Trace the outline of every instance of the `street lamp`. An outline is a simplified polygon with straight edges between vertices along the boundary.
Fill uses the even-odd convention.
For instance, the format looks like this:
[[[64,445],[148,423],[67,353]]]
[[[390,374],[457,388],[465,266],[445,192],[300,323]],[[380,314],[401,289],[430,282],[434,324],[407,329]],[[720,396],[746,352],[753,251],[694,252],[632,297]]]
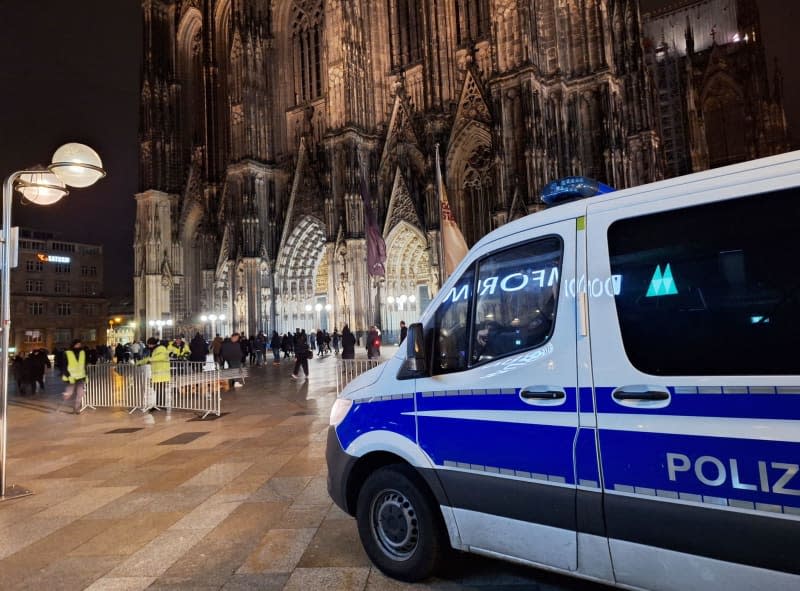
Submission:
[[[305,320],[303,324],[305,329],[307,333],[311,330],[309,326],[309,315],[313,308],[311,304],[306,304],[304,307],[306,313],[304,317]]]
[[[205,314],[201,315],[201,320],[203,323],[210,322],[211,330],[211,338],[213,339],[216,335],[216,323],[218,319],[221,322],[225,320],[225,314],[216,314],[212,313],[210,314]]]
[[[0,394],[2,398],[0,406],[0,501],[32,494],[30,490],[17,486],[6,486],[7,425],[8,377],[8,357],[10,333],[10,271],[12,259],[11,217],[14,189],[18,190],[30,202],[42,205],[52,204],[68,194],[67,186],[78,188],[89,187],[106,175],[101,159],[96,152],[89,147],[78,143],[70,143],[62,146],[54,153],[51,163],[46,170],[25,170],[14,172],[6,178],[3,187],[2,222],[2,269],[0,273],[2,284],[2,295],[0,299],[0,329],[2,333],[2,368],[0,372]]]
[[[172,319],[163,320],[159,319],[160,320],[150,320],[148,324],[151,328],[157,328],[158,332],[158,337],[161,341],[163,337],[163,330],[164,326],[172,326],[173,324]]]

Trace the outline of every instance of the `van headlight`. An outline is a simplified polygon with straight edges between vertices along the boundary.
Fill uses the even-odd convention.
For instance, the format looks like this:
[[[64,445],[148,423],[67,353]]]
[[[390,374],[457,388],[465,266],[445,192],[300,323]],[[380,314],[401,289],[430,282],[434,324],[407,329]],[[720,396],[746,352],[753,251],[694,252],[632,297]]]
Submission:
[[[353,404],[352,399],[341,398],[337,398],[331,410],[329,424],[334,427],[339,425],[344,419],[350,410]]]

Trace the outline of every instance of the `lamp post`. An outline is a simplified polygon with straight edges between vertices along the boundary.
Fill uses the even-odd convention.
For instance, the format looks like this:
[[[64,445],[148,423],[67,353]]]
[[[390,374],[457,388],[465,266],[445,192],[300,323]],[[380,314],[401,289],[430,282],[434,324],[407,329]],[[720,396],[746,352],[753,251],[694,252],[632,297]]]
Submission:
[[[326,313],[326,317],[325,330],[329,331],[330,329],[330,313],[333,307],[330,303],[326,303],[324,307]]]
[[[318,304],[315,304],[314,308],[316,312],[316,323],[318,325],[313,328],[317,330],[321,329],[321,312],[324,306],[320,303],[316,303]]]
[[[310,313],[313,309],[311,304],[306,304],[304,308],[306,313],[304,319],[304,327],[307,333],[309,333],[311,329],[309,327],[309,317]]]
[[[30,490],[20,486],[6,486],[6,479],[8,376],[8,356],[10,336],[10,273],[12,261],[11,215],[14,189],[18,190],[30,203],[48,205],[56,202],[69,193],[67,187],[83,188],[91,186],[106,175],[101,159],[95,151],[83,144],[69,143],[58,148],[46,170],[24,170],[15,172],[6,178],[3,187],[2,222],[2,269],[0,273],[2,292],[0,299],[0,329],[2,333],[2,367],[0,371],[0,394],[2,398],[0,405],[0,501],[32,494]]]
[[[151,328],[157,328],[158,332],[158,337],[161,341],[163,337],[163,330],[164,326],[172,326],[173,324],[172,319],[163,320],[159,319],[160,320],[150,320],[148,324]]]
[[[211,330],[211,339],[215,338],[216,334],[216,323],[218,319],[221,322],[225,320],[225,314],[216,314],[212,313],[210,314],[205,314],[201,315],[201,321],[204,323],[209,322]]]

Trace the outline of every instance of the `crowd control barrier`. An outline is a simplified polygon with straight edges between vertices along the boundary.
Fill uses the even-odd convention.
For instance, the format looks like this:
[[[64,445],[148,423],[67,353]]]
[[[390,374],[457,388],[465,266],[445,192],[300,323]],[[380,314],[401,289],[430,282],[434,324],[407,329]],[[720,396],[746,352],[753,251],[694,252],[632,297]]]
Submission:
[[[336,375],[337,381],[336,385],[337,389],[337,396],[339,395],[346,384],[359,375],[381,364],[385,360],[377,359],[337,359]]]
[[[220,373],[215,365],[202,362],[174,361],[170,365],[170,382],[152,383],[151,365],[138,366],[128,363],[102,363],[87,366],[86,391],[83,400],[83,408],[111,407],[116,408],[127,408],[131,413],[137,410],[144,412],[153,409],[165,409],[188,410],[202,414],[204,418],[210,414],[221,415]]]

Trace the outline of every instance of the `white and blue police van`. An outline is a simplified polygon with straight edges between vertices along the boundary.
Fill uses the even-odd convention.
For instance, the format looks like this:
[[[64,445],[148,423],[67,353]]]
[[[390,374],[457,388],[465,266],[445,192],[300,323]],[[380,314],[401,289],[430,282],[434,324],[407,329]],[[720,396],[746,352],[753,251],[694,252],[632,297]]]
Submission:
[[[329,493],[338,506],[356,517],[361,540],[372,561],[389,576],[412,581],[430,576],[452,548],[545,568],[627,588],[680,591],[697,589],[800,590],[800,151],[558,205],[507,224],[478,241],[441,289],[394,357],[350,382],[333,405],[327,452]]]

